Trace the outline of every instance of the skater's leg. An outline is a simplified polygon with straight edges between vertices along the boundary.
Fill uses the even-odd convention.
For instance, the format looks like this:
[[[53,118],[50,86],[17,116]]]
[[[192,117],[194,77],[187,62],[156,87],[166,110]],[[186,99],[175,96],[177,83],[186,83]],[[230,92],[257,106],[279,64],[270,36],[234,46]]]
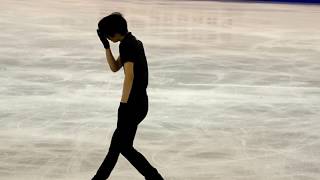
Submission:
[[[159,180],[163,180],[163,179],[156,169],[150,164],[144,156],[133,147],[133,143],[138,126],[139,123],[145,118],[148,111],[148,101],[147,96],[143,102],[135,105],[127,109],[123,108],[123,109],[119,108],[118,115],[118,122],[117,127],[119,127],[120,147],[120,152],[146,179]]]
[[[103,180],[107,179],[110,175],[117,162],[120,152],[120,148],[121,140],[121,135],[120,131],[122,132],[120,128],[126,127],[128,124],[124,121],[128,118],[125,118],[128,113],[128,112],[123,110],[127,110],[121,103],[118,109],[118,116],[117,127],[113,134],[109,150],[105,158],[97,171],[95,176],[91,179],[94,180]],[[122,137],[125,134],[121,133],[123,134]]]
[[[124,127],[119,131],[121,140],[120,147],[120,151],[123,156],[141,173],[144,177],[161,177],[157,170],[152,166],[144,156],[133,147],[133,141],[136,133],[137,127],[138,126],[133,126],[128,126]]]
[[[120,138],[119,137],[119,131],[120,130],[116,129],[113,134],[109,150],[105,158],[99,168],[96,174],[92,179],[93,180],[103,180],[107,179],[110,175],[112,171],[115,166],[118,159],[120,152],[119,143]]]
[[[121,154],[140,172],[144,177],[152,177],[156,175],[158,175],[158,171],[152,166],[144,156],[133,147],[129,147],[121,150]]]

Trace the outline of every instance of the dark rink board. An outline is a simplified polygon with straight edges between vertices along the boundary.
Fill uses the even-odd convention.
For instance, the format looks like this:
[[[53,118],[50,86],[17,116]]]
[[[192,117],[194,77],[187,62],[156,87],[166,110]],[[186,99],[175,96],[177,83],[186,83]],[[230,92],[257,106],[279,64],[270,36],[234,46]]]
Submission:
[[[320,0],[266,0],[262,1],[264,0],[259,1],[255,0],[217,0],[215,1],[231,2],[245,2],[262,3],[284,3],[291,4],[289,3],[296,4],[320,4]]]

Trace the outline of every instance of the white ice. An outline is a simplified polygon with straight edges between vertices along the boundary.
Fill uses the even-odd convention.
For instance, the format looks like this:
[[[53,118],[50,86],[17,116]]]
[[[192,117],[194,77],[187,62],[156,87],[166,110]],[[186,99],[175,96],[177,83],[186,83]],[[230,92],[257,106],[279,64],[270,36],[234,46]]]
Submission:
[[[146,118],[139,126],[134,145],[168,180],[320,180],[320,6],[252,3],[233,3],[206,1],[159,1],[51,0],[1,0],[0,13],[0,180],[88,180],[93,176],[106,154],[116,125],[117,110],[122,92],[123,70],[113,74],[106,63],[103,46],[96,35],[97,21],[113,11],[120,11],[127,18],[129,30],[144,43],[149,65],[149,112]],[[118,180],[141,180],[144,178],[121,156],[109,179]],[[112,44],[113,56],[118,57],[118,44]]]

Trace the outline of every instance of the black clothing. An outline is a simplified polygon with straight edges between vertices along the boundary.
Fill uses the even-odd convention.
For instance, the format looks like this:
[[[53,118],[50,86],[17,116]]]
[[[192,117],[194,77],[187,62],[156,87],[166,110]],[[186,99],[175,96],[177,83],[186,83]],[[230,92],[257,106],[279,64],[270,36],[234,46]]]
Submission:
[[[118,159],[120,152],[143,176],[147,179],[155,179],[163,180],[163,179],[156,169],[150,164],[144,156],[133,147],[133,143],[134,139],[137,129],[139,123],[146,117],[148,110],[148,97],[144,98],[139,104],[132,105],[127,103],[120,102],[118,110],[118,118],[117,127],[113,134],[110,145],[109,150],[104,160],[98,170],[96,174],[91,180],[103,180],[107,179],[110,175]]]
[[[122,66],[124,66],[125,62],[129,61],[134,63],[134,78],[131,90],[129,95],[128,102],[133,104],[138,101],[140,101],[147,95],[148,77],[148,65],[144,50],[143,43],[139,40],[130,32],[128,32],[120,43],[119,48],[120,57]]]
[[[120,44],[120,57],[122,65],[128,61],[134,62],[134,79],[129,98],[127,103],[120,102],[118,109],[118,116],[117,127],[113,134],[108,152],[104,160],[92,180],[104,180],[109,177],[118,159],[120,153],[144,176],[146,180],[163,180],[163,179],[156,169],[150,164],[144,156],[133,147],[133,142],[139,123],[146,117],[148,110],[148,96],[146,91],[148,83],[148,68],[146,59],[143,48],[142,42],[138,40],[129,32],[125,37]]]

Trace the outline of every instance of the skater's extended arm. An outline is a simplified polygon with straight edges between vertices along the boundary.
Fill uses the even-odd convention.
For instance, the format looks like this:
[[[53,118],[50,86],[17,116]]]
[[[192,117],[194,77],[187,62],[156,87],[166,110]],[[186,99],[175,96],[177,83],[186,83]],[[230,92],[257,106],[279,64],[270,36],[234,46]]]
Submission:
[[[109,49],[105,49],[106,51],[106,55],[107,61],[111,70],[114,72],[117,72],[121,67],[120,56],[116,59],[118,60],[115,60],[110,49],[109,47]]]
[[[124,65],[124,72],[125,76],[123,84],[123,88],[121,102],[127,103],[132,87],[134,76],[134,67],[133,69],[134,63],[132,62],[126,62]]]

